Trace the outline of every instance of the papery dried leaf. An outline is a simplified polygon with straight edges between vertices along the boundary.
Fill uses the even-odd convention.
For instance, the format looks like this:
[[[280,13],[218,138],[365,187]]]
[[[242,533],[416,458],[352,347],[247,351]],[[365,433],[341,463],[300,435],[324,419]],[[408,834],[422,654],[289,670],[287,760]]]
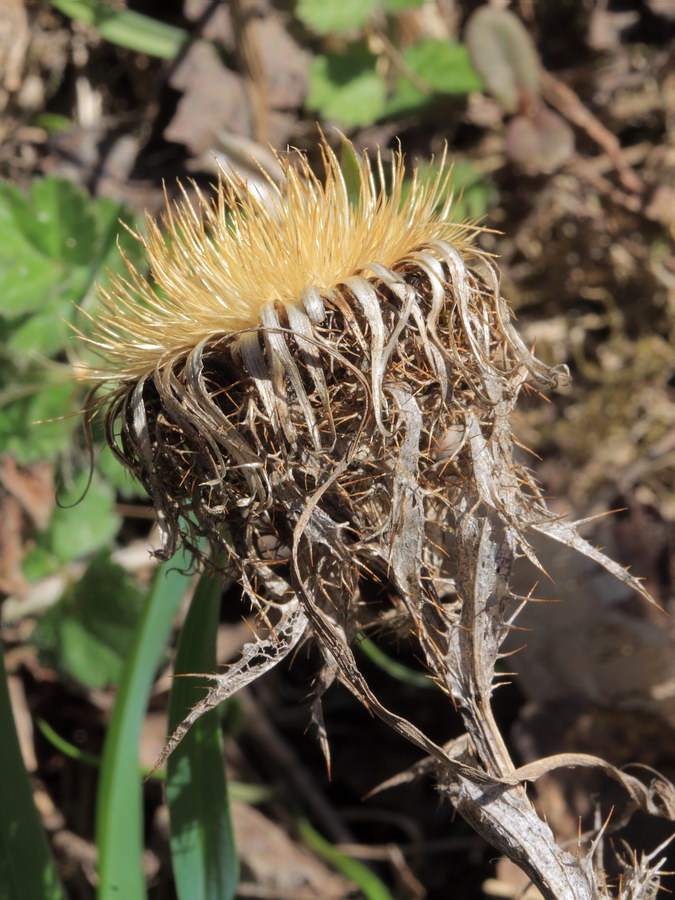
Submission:
[[[524,114],[516,116],[508,123],[506,130],[506,151],[509,159],[528,175],[555,173],[573,154],[575,149],[574,133],[566,121],[555,112],[542,106],[536,106]]]
[[[515,780],[524,781],[535,781],[542,775],[566,767],[575,767],[598,768],[605,772],[625,789],[629,796],[631,803],[626,813],[618,817],[614,827],[622,827],[634,812],[638,810],[675,821],[675,786],[669,781],[658,773],[652,773],[654,776],[646,786],[641,781],[594,755],[579,753],[562,753],[540,759],[519,768],[510,776]]]
[[[216,686],[208,689],[206,696],[192,708],[171,734],[154,765],[153,772],[162,766],[192,726],[198,719],[270,670],[289,655],[302,639],[309,624],[298,601],[290,601],[283,606],[281,618],[270,635],[244,645],[239,659],[224,674],[196,673],[180,677],[195,677],[215,682]]]
[[[532,522],[532,529],[586,556],[603,567],[621,582],[631,589],[639,594],[648,602],[657,605],[641,581],[632,575],[625,569],[600,550],[581,537],[577,530],[575,523],[568,523],[560,519],[550,519]]]
[[[511,10],[484,5],[475,11],[467,23],[464,37],[474,66],[489,90],[507,113],[513,113],[524,104],[528,105],[539,96],[539,60],[534,44],[521,20]]]

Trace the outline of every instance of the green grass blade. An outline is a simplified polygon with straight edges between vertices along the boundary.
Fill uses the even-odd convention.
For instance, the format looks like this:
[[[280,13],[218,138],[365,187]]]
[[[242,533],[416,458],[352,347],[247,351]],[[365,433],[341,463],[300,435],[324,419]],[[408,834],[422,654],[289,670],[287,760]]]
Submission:
[[[3,724],[3,734],[0,743],[0,856],[0,897],[4,900],[65,900],[65,895],[52,860],[44,831],[34,804],[30,782],[24,765],[14,724],[7,684],[3,655],[0,651],[0,720]]]
[[[238,862],[231,821],[218,710],[213,710],[197,721],[168,760],[166,790],[171,822],[171,850],[177,893],[180,900],[230,900],[235,896],[238,880]],[[175,674],[214,671],[216,664],[215,644],[222,587],[222,579],[202,577],[182,630],[174,667]],[[169,711],[170,732],[202,695],[202,683],[193,678],[175,678],[171,691]]]
[[[172,26],[131,10],[117,9],[102,0],[52,0],[53,6],[68,17],[94,26],[101,36],[106,40],[123,47],[157,57],[171,59],[175,58],[190,37],[184,29]]]
[[[58,751],[84,765],[95,768],[101,768],[101,757],[83,750],[65,739],[43,719],[37,718],[35,724],[49,743]],[[228,792],[231,799],[252,805],[268,802],[275,797],[276,788],[264,785],[234,781],[228,781]],[[140,768],[142,778],[163,781],[167,775],[164,768],[148,770]]]
[[[103,753],[98,791],[96,833],[99,852],[99,900],[144,900],[146,892],[141,863],[143,844],[142,786],[138,756],[141,728],[149,696],[157,669],[161,661],[175,615],[190,579],[176,569],[188,565],[186,560],[179,558],[160,567],[156,574],[136,631],[120,686]]]
[[[302,819],[297,822],[300,835],[307,845],[332,868],[356,884],[366,900],[393,900],[393,896],[383,882],[369,869],[360,862],[344,854],[324,838],[306,821],[306,820]]]
[[[60,735],[43,718],[38,718],[35,723],[40,731],[53,747],[66,756],[91,767],[100,768],[101,758],[95,754],[87,752],[67,741]]]
[[[361,633],[358,640],[357,646],[371,661],[388,674],[399,681],[407,683],[416,687],[436,689],[437,685],[430,676],[422,672],[414,670],[390,657],[371,640]]]

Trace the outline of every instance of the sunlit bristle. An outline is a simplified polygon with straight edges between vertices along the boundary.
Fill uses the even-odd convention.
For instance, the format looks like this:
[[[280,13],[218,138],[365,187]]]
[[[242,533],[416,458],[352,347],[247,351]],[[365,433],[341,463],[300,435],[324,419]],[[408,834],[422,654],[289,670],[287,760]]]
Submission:
[[[315,287],[323,294],[375,261],[390,268],[411,252],[439,239],[460,248],[469,245],[476,227],[451,222],[450,173],[440,159],[437,178],[422,181],[414,174],[404,197],[404,162],[401,152],[394,153],[386,174],[379,153],[373,162],[364,154],[358,160],[358,200],[349,193],[338,159],[326,144],[322,143],[323,179],[312,173],[305,156],[297,151],[279,158],[285,177],[281,188],[270,184],[271,200],[250,191],[244,179],[221,171],[215,197],[211,202],[198,191],[196,205],[186,198],[167,208],[161,225],[148,216],[146,237],[137,236],[146,251],[150,269],[147,279],[129,266],[128,277],[116,279],[110,292],[103,295],[93,340],[104,360],[97,377],[136,378],[188,351],[203,340],[260,325],[260,309],[270,301],[297,301],[303,289]]]

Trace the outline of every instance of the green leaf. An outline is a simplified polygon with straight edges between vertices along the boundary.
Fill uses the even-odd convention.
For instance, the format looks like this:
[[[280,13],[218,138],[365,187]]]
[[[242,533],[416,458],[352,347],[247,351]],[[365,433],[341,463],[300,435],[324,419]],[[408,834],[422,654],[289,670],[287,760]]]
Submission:
[[[59,297],[46,297],[42,309],[20,319],[20,324],[13,327],[6,345],[17,354],[29,354],[35,358],[56,356],[66,345],[72,334],[65,322],[73,318],[73,309],[66,296]]]
[[[28,384],[23,391],[23,395],[0,406],[0,445],[21,463],[26,464],[39,460],[55,460],[58,454],[69,449],[72,441],[72,434],[78,420],[73,413],[75,406],[75,385],[71,383],[40,384],[40,379],[36,376],[36,386]],[[53,419],[57,421],[44,421]]]
[[[393,659],[378,647],[373,641],[361,634],[357,645],[363,654],[389,675],[395,679],[413,686],[427,689],[438,687],[428,674],[413,669]]]
[[[32,229],[27,223],[36,218],[23,194],[14,187],[6,183],[0,183],[0,310],[5,317],[27,312],[40,307],[46,295],[51,295],[64,274],[60,268],[55,268],[54,261],[44,257],[40,248],[33,243],[25,228]],[[39,222],[35,221],[35,228],[39,230]]]
[[[123,256],[126,256],[130,263],[141,268],[145,261],[145,256],[142,244],[120,223],[124,223],[134,231],[139,227],[131,211],[122,204],[107,198],[98,198],[93,207],[97,225],[98,242],[89,264],[95,270],[90,275],[91,279],[104,285],[108,283],[108,271],[126,273],[127,269]]]
[[[3,724],[3,736],[0,742],[0,807],[0,893],[2,900],[65,900],[65,895],[52,860],[41,822],[33,801],[31,786],[24,765],[14,724],[3,657],[0,652],[0,720]]]
[[[54,134],[70,131],[74,127],[72,122],[68,117],[58,113],[46,112],[37,114],[33,119],[31,124],[35,127],[41,128],[49,133]]]
[[[34,181],[28,197],[7,183],[0,183],[0,314],[8,319],[14,328],[22,326],[24,320],[15,318],[31,312],[42,312],[52,317],[52,325],[61,318],[73,319],[72,303],[82,304],[97,280],[106,280],[105,269],[112,264],[117,271],[124,265],[115,247],[118,232],[124,248],[133,261],[139,258],[142,249],[127,232],[121,230],[118,219],[125,218],[133,224],[133,219],[124,207],[107,199],[93,200],[68,181],[51,177]],[[64,332],[60,332],[58,343],[44,341],[39,337],[32,349],[51,356],[55,348],[62,349]]]
[[[436,91],[451,94],[462,94],[481,89],[482,82],[472,65],[467,49],[463,44],[425,39],[410,47],[403,53],[406,64]]]
[[[27,239],[48,258],[64,263],[67,267],[84,265],[93,257],[96,234],[96,226],[91,200],[71,182],[60,178],[36,179],[32,185],[29,210],[22,204],[15,204],[15,217]]]
[[[235,897],[238,880],[238,864],[230,812],[218,710],[213,710],[197,720],[168,760],[166,790],[171,822],[171,852],[178,900],[230,900]],[[208,579],[202,576],[181,632],[173,673],[213,672],[216,667],[215,645],[223,580],[218,577]],[[173,730],[194,705],[200,688],[208,685],[191,678],[176,678],[172,686],[169,709],[169,731]]]
[[[467,49],[463,44],[425,39],[406,49],[402,55],[407,66],[433,91],[438,94],[461,95],[482,88],[482,82],[472,65]],[[386,115],[400,115],[423,107],[429,104],[431,97],[405,75],[401,74],[397,82],[396,90],[386,105]]]
[[[358,155],[352,143],[342,135],[341,138],[341,145],[340,168],[346,186],[349,203],[353,206],[358,204],[360,197],[362,185],[362,178]]]
[[[462,160],[452,164],[452,187],[456,197],[454,209],[456,221],[464,221],[468,220],[474,222],[481,220],[495,203],[496,193],[495,187],[470,161]]]
[[[31,637],[31,642],[39,648],[41,658],[58,672],[91,689],[100,689],[119,683],[125,664],[127,652],[142,608],[143,596],[132,578],[122,567],[111,561],[108,552],[103,552],[94,557],[81,579],[69,588],[61,601],[46,612],[38,622]]]
[[[64,755],[90,767],[99,768],[101,761],[98,756],[82,749],[67,741],[52,728],[44,719],[38,718],[36,722],[37,727],[50,744],[56,749]]]
[[[426,0],[381,0],[381,4],[386,11],[390,13],[395,13],[403,11],[410,8],[421,6]]]
[[[65,739],[43,719],[37,718],[36,723],[37,727],[49,743],[57,750],[66,756],[92,768],[101,768],[101,758],[78,747]],[[275,789],[267,785],[253,784],[233,781],[228,784],[229,792],[234,800],[253,805],[269,802],[275,795]],[[149,773],[141,770],[143,776],[159,780],[164,780],[166,775],[165,770],[160,768]]]
[[[323,0],[298,0],[296,7],[296,15],[306,26],[319,34],[328,34],[341,33],[362,27],[368,20],[371,13],[377,4],[377,0],[341,0],[334,2]]]
[[[82,389],[74,382],[65,364],[66,348],[77,343],[68,325],[72,323],[85,333],[91,330],[90,320],[76,309],[75,304],[91,309],[96,282],[106,285],[108,269],[119,272],[125,267],[116,245],[117,241],[132,264],[142,260],[142,246],[125,230],[121,229],[119,218],[124,218],[133,226],[133,219],[123,206],[108,199],[93,200],[71,183],[57,178],[37,179],[26,196],[10,184],[0,182],[0,446],[23,464],[43,459],[55,462],[72,448],[73,431],[79,426],[77,410]],[[94,353],[80,340],[77,352],[81,360],[88,361]],[[115,528],[115,516],[110,516],[108,533]],[[94,546],[85,536],[87,547]]]
[[[177,569],[188,566],[188,558],[181,556],[175,560],[161,566],[156,574],[127,656],[127,661],[105,743],[97,797],[96,837],[99,854],[99,877],[98,900],[143,900],[147,897],[142,870],[143,834],[142,786],[139,771],[139,742],[143,719],[157,669],[162,659],[175,615],[189,583],[189,577]]]
[[[56,270],[53,262],[46,260],[33,248],[25,246],[16,252],[9,244],[0,249],[0,276],[1,306],[2,314],[8,316],[28,312],[41,306],[45,298],[53,295],[62,275],[61,270]],[[0,217],[0,241],[7,232]]]
[[[97,468],[105,481],[127,500],[140,498],[147,499],[147,494],[142,484],[114,455],[108,446],[104,445],[97,453]]]
[[[370,125],[382,115],[385,107],[386,91],[384,82],[375,69],[376,58],[369,52],[365,44],[360,42],[349,47],[346,52],[316,56],[312,62],[309,74],[309,92],[306,102],[308,109],[320,112],[321,116],[347,128]]]
[[[123,47],[153,56],[169,59],[175,58],[189,39],[188,31],[172,26],[131,10],[119,10],[100,0],[52,0],[53,6],[68,17],[94,26],[100,35],[106,40]]]
[[[451,191],[454,196],[452,210],[453,220],[459,222],[469,221],[475,222],[483,218],[494,202],[495,192],[494,186],[467,159],[446,163],[445,169],[452,169],[452,174],[447,190],[438,200],[443,203]],[[419,183],[436,180],[439,174],[439,164],[424,162],[417,167],[417,179]],[[407,198],[412,179],[405,179],[402,194],[402,202]]]
[[[29,550],[21,562],[21,570],[27,581],[33,582],[52,574],[60,569],[61,565],[51,552],[43,547],[36,545]]]
[[[115,495],[113,489],[95,473],[87,490],[88,473],[82,473],[76,477],[72,486],[59,497],[61,505],[54,512],[46,538],[47,545],[61,561],[66,562],[86,555],[106,545],[119,529],[120,519],[114,512]]]
[[[366,900],[393,900],[392,895],[382,881],[369,869],[360,862],[341,852],[326,840],[305,820],[300,820],[297,824],[301,837],[310,848],[334,869],[356,884]]]

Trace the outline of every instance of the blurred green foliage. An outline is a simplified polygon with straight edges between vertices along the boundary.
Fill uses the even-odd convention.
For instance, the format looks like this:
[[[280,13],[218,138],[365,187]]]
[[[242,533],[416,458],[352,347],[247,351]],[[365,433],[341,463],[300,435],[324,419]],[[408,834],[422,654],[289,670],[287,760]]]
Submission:
[[[0,448],[24,465],[44,460],[53,466],[59,483],[60,507],[56,508],[46,529],[36,534],[22,566],[29,581],[48,575],[72,560],[90,554],[109,544],[119,527],[119,518],[114,511],[116,488],[131,484],[122,468],[109,452],[98,457],[96,470],[89,476],[89,461],[76,436],[81,426],[78,413],[83,391],[71,372],[73,359],[94,365],[96,357],[83,340],[75,341],[74,328],[86,335],[90,326],[88,315],[96,306],[96,284],[107,285],[111,273],[126,270],[120,251],[141,266],[140,245],[119,223],[136,226],[133,215],[120,204],[106,198],[92,199],[69,181],[50,177],[35,180],[26,195],[9,183],[0,183],[0,336]]]
[[[61,676],[73,680],[85,688],[100,689],[119,683],[144,598],[135,580],[120,566],[111,561],[108,551],[101,551],[93,557],[82,578],[69,585],[62,600],[43,615],[32,633],[31,642],[39,648],[41,658]]]
[[[0,720],[3,724],[3,736],[0,742],[0,807],[3,811],[0,817],[0,897],[4,900],[65,900],[65,895],[49,850],[40,818],[33,801],[31,784],[25,768],[17,735],[11,726],[12,711],[3,656],[0,652]]]
[[[317,55],[313,60],[310,69],[310,87],[306,102],[308,109],[320,112],[323,117],[345,127],[363,126],[371,124],[383,115],[386,103],[386,84],[376,70],[377,59],[364,41],[352,43],[344,52]]]
[[[169,59],[174,59],[189,40],[189,32],[129,9],[120,9],[102,0],[52,0],[52,5],[66,16],[80,22],[95,26],[101,37],[114,44],[152,56]]]
[[[377,10],[393,13],[421,5],[425,0],[341,0],[335,4],[324,0],[297,0],[295,11],[297,16],[305,26],[320,35],[341,34],[358,29],[365,25]]]
[[[482,83],[471,63],[467,49],[463,44],[429,39],[423,39],[401,52],[405,69],[398,74],[395,89],[387,101],[383,115],[389,117],[412,114],[421,111],[431,103],[434,96],[445,95],[464,95],[481,89]],[[413,73],[418,83],[413,83],[407,73]],[[425,84],[432,93],[423,91],[419,84]]]
[[[0,183],[0,318],[0,446],[23,464],[45,459],[55,463],[71,448],[75,429],[80,425],[75,415],[81,392],[74,381],[68,360],[73,354],[73,325],[85,333],[89,328],[86,313],[93,308],[97,284],[107,285],[109,273],[126,269],[118,248],[131,260],[141,264],[139,243],[120,226],[120,219],[134,226],[133,216],[120,204],[106,198],[93,200],[69,181],[50,177],[35,180],[27,196],[9,183]],[[79,358],[91,362],[94,357],[82,341],[76,350]],[[37,426],[32,423],[53,420]]]
[[[421,38],[410,45],[400,45],[401,30],[397,25],[397,14],[410,7],[420,5],[419,0],[352,0],[338,4],[327,3],[322,0],[298,0],[296,14],[307,28],[320,35],[330,35],[335,49],[315,55],[310,66],[307,109],[345,128],[371,125],[378,120],[421,113],[433,106],[435,99],[445,96],[460,96],[482,88],[482,81],[471,61],[466,47],[461,43]],[[375,31],[369,26],[372,21],[378,22]]]
[[[451,170],[451,174],[446,194],[439,198],[443,203],[451,193],[453,199],[452,214],[453,220],[459,222],[479,222],[484,217],[495,200],[495,188],[475,166],[467,160],[460,160],[454,163],[451,159],[444,164],[443,171]],[[417,179],[421,182],[435,180],[439,173],[440,163],[436,161],[420,163],[417,168]],[[411,181],[409,177],[404,183],[402,197],[404,201],[411,186]]]

